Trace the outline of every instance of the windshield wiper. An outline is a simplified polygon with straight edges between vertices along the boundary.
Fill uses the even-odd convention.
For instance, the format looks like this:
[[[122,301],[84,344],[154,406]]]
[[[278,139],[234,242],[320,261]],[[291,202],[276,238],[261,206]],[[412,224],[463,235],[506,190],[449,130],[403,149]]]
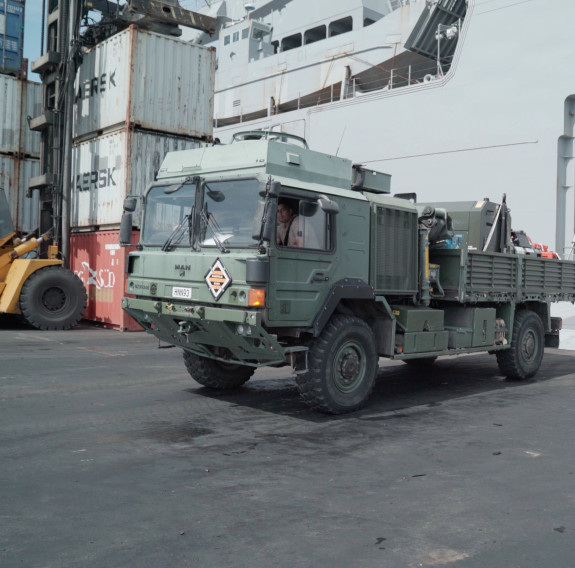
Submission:
[[[206,227],[210,229],[212,236],[213,240],[220,252],[225,253],[230,252],[225,247],[221,241],[218,236],[223,234],[221,228],[215,219],[213,214],[207,213],[202,209],[201,214],[202,220]]]
[[[190,223],[191,213],[184,216],[184,217],[181,223],[175,228],[162,247],[161,250],[165,252],[174,244],[178,244],[181,240],[185,234],[186,224],[186,220],[189,227]]]

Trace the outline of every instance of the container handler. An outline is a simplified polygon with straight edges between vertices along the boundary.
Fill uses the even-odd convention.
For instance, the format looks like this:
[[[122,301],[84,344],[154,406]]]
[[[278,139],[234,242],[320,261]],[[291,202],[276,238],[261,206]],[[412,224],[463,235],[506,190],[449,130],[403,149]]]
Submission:
[[[87,298],[85,289],[80,279],[71,271],[63,267],[63,262],[58,257],[58,248],[55,244],[48,247],[47,258],[39,258],[37,252],[41,242],[49,240],[49,235],[20,239],[15,232],[4,189],[0,188],[0,314],[18,314],[31,326],[41,330],[61,330],[71,328],[79,322],[86,308]]]
[[[167,154],[155,181],[141,200],[142,220],[140,243],[127,259],[129,277],[123,307],[145,330],[161,340],[181,347],[188,372],[200,384],[213,389],[232,389],[246,383],[258,367],[292,365],[298,388],[305,402],[319,411],[336,414],[357,410],[367,402],[375,384],[379,356],[428,367],[440,356],[484,352],[495,355],[502,374],[512,379],[527,379],[538,373],[545,346],[558,347],[561,320],[550,316],[550,302],[575,300],[575,262],[518,254],[511,239],[511,218],[505,202],[480,201],[427,204],[414,203],[413,195],[390,196],[390,177],[339,158],[309,150],[304,140],[285,134],[251,132],[236,135],[232,144]],[[121,231],[123,244],[129,243],[137,197],[127,198]],[[291,211],[289,228],[283,220],[286,209]]]

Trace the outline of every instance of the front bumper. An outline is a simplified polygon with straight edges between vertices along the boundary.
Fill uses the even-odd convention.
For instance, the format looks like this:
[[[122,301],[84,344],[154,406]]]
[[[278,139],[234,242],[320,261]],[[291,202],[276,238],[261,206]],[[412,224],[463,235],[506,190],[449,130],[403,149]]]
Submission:
[[[278,342],[276,337],[270,334],[262,327],[262,311],[210,306],[198,304],[123,297],[122,308],[147,331],[162,340],[180,347],[198,355],[230,363],[237,363],[257,367],[285,363],[287,352]]]

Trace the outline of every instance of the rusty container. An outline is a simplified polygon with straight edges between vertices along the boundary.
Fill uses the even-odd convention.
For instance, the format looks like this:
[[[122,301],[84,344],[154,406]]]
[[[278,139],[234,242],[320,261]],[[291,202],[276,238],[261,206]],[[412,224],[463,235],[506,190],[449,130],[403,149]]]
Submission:
[[[213,99],[216,60],[214,48],[189,43],[132,26],[100,43],[85,54],[75,82],[74,127],[73,137],[79,141],[125,127],[139,128],[197,138],[209,137],[212,133]]]
[[[33,192],[30,197],[26,197],[26,189],[31,178],[40,174],[40,161],[35,159],[26,159],[11,155],[0,154],[0,185],[5,191],[9,202],[11,218],[17,231],[23,233],[28,233],[37,229],[39,225],[39,199],[38,192]]]
[[[0,74],[0,154],[13,155],[20,158],[40,158],[41,136],[39,132],[31,131],[28,126],[27,116],[35,117],[41,113],[42,103],[42,84],[24,80],[14,77]]]
[[[171,151],[194,149],[200,146],[200,141],[192,138],[173,136],[163,133],[123,128],[115,132],[85,141],[74,146],[72,163],[73,175],[71,226],[75,229],[98,230],[118,229],[121,220],[123,201],[127,195],[142,195],[153,180],[166,154]],[[139,227],[139,210],[134,216],[134,226]]]
[[[126,261],[128,254],[128,249],[119,246],[119,231],[97,231],[99,232],[73,233],[70,240],[70,267],[81,279],[88,293],[88,300],[87,309],[84,315],[84,319],[99,323],[104,326],[124,331],[135,331],[143,329],[121,309],[121,301],[124,296],[127,278],[126,269]],[[131,241],[135,243],[139,240],[139,232],[134,231]]]

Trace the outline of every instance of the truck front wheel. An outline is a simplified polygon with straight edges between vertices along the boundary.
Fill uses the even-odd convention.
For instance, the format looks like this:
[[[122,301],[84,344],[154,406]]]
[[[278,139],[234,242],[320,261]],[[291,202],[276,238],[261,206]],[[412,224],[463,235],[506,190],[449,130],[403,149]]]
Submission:
[[[340,414],[354,411],[365,405],[371,395],[375,382],[378,366],[378,358],[373,330],[362,320],[353,316],[336,314],[328,323],[319,337],[310,344],[308,356],[308,371],[297,376],[298,389],[305,402],[314,409],[331,414]]]
[[[543,324],[539,316],[534,312],[527,310],[521,310],[516,313],[513,328],[513,335],[510,348],[503,351],[498,351],[496,355],[498,364],[501,371],[505,376],[511,379],[527,379],[536,375],[542,360],[545,341]]]
[[[186,368],[192,378],[201,385],[211,388],[221,390],[227,390],[237,388],[241,386],[250,379],[256,368],[238,364],[229,364],[199,356],[184,350],[183,355]]]

